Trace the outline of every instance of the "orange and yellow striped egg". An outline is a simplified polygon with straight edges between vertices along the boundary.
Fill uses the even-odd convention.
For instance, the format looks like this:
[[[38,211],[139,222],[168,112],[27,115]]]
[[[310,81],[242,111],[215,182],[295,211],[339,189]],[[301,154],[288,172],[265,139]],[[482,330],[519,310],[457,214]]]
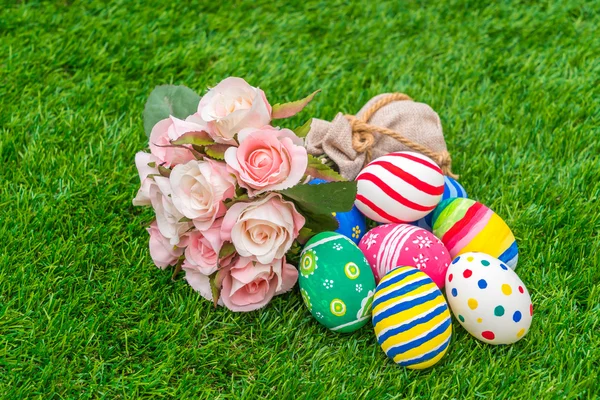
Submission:
[[[483,252],[503,262],[514,271],[518,260],[518,248],[514,235],[506,223],[493,211],[479,202],[465,198],[452,198],[443,201],[437,206],[433,213],[432,223],[434,235],[440,239],[446,247],[453,258],[468,252]]]

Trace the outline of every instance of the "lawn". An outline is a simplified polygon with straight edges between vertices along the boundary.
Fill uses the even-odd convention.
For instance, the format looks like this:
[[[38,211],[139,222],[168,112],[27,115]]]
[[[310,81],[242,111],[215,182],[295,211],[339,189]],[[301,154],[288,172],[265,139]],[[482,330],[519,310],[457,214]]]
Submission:
[[[400,398],[598,398],[600,394],[600,82],[600,5],[599,1],[501,2],[487,6],[475,1],[400,2],[292,1],[225,2],[111,1],[1,1],[0,20],[0,290],[0,396],[4,398],[236,398],[377,399]],[[529,288],[536,311],[530,333],[516,345],[494,347],[475,340],[455,321],[453,338],[447,355],[434,368],[416,373],[393,364],[379,348],[370,325],[353,334],[335,334],[318,325],[303,304],[298,289],[277,298],[264,310],[242,314],[214,308],[181,280],[171,282],[171,272],[155,269],[148,253],[145,225],[152,211],[131,205],[139,184],[133,154],[147,146],[142,123],[143,103],[156,84],[186,84],[200,93],[229,75],[240,76],[266,92],[272,102],[295,100],[321,87],[322,91],[308,108],[288,123],[293,128],[312,116],[331,120],[338,111],[354,113],[371,97],[381,92],[403,92],[432,106],[440,115],[456,172],[471,197],[489,206],[507,221],[517,237],[520,253],[517,272]]]

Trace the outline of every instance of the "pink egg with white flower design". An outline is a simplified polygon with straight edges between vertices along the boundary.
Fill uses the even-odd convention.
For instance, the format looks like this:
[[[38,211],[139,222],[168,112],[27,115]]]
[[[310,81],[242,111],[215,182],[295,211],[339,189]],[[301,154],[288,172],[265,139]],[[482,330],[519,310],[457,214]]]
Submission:
[[[364,235],[359,245],[370,265],[377,283],[388,272],[398,267],[405,266],[413,266],[425,272],[436,284],[440,289],[444,287],[446,272],[451,262],[451,257],[448,251],[441,241],[430,232],[424,229],[409,224],[386,224],[374,228]]]

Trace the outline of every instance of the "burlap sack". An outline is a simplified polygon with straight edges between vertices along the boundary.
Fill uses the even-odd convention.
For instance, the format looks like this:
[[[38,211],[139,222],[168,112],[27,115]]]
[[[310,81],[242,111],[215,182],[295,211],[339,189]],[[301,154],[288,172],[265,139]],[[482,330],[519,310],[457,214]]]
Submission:
[[[406,95],[397,93],[393,94],[381,94],[371,99],[359,112],[356,117],[340,113],[330,122],[313,118],[310,131],[306,139],[307,152],[314,156],[325,155],[337,165],[342,176],[349,180],[354,180],[365,164],[374,159],[395,151],[416,151],[431,157],[442,169],[445,174],[452,175],[450,168],[451,161],[444,138],[439,116],[431,107],[426,104],[415,102]]]

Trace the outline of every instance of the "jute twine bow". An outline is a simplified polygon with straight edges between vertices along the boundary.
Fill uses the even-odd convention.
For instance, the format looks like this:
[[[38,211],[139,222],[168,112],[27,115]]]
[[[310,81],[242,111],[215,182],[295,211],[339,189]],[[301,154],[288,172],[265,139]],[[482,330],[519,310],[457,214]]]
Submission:
[[[371,118],[378,110],[386,105],[396,101],[412,100],[408,95],[401,93],[393,93],[382,98],[375,103],[367,110],[361,118],[351,115],[345,115],[345,118],[349,121],[352,128],[352,145],[355,151],[359,153],[365,153],[365,161],[364,165],[368,164],[372,159],[372,148],[375,143],[374,133],[379,133],[393,138],[408,147],[434,160],[439,166],[444,174],[457,180],[458,176],[452,173],[451,168],[452,159],[450,155],[447,151],[435,152],[424,146],[408,139],[398,132],[384,127],[375,126],[368,123]]]

